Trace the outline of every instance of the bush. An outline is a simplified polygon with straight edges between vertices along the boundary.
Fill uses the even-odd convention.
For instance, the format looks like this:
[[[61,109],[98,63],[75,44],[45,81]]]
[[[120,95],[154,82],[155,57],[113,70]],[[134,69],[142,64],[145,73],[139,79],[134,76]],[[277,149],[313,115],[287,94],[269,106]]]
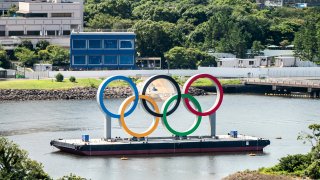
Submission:
[[[75,83],[76,82],[76,78],[73,76],[72,75],[69,79],[69,81]]]
[[[64,76],[60,73],[58,73],[55,77],[57,82],[63,82],[64,78]]]
[[[313,162],[306,170],[306,172],[305,170],[307,176],[313,179],[320,179],[320,160],[317,160]]]
[[[286,171],[290,173],[301,170],[305,170],[311,163],[311,155],[309,154],[305,155],[301,154],[298,154],[294,155],[289,155],[280,159],[279,166],[280,170]]]
[[[42,164],[32,160],[28,157],[28,153],[24,150],[20,149],[20,147],[16,144],[6,138],[0,137],[0,155],[1,153],[0,162],[0,179],[51,179],[48,174],[44,172]]]

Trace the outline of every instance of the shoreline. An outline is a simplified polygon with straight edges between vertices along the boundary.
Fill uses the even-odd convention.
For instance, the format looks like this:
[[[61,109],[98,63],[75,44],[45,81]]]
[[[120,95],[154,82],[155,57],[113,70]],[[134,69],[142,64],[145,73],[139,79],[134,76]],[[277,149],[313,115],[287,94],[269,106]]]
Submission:
[[[17,101],[27,101],[50,100],[87,100],[96,98],[97,88],[85,87],[83,88],[77,88],[54,90],[48,90],[34,89],[30,90],[16,89],[0,89],[0,102]],[[132,91],[130,87],[108,87],[105,91],[104,97],[108,99],[117,98],[126,98],[132,95]],[[190,88],[190,94],[196,96],[203,96],[209,94],[205,90],[197,88]]]

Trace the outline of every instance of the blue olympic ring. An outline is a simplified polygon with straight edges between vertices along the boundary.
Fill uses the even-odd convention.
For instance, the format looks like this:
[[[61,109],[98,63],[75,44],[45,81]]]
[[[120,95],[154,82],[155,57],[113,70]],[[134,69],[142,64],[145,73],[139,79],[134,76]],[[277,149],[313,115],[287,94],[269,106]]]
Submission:
[[[115,114],[111,112],[106,108],[103,99],[104,101],[104,91],[106,87],[107,87],[109,83],[115,80],[122,80],[128,82],[130,86],[133,90],[135,98],[133,104],[130,109],[126,112],[125,111],[124,117],[125,117],[131,114],[135,109],[138,104],[139,98],[139,93],[137,88],[133,81],[129,78],[124,76],[113,76],[104,80],[100,85],[97,92],[97,101],[101,110],[108,116],[112,117],[113,118],[120,118],[120,116],[119,114]]]

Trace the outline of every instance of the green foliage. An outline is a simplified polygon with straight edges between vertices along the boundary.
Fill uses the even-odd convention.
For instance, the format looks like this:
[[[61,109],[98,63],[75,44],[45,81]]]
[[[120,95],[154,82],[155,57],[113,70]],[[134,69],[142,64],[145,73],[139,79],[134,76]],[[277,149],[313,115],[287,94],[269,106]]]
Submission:
[[[38,56],[39,60],[46,61],[50,59],[50,55],[48,51],[49,50],[44,49],[46,50],[39,50],[38,52]]]
[[[280,171],[286,171],[290,173],[297,171],[299,171],[303,170],[308,167],[311,162],[311,157],[308,153],[308,155],[297,154],[295,155],[289,155],[280,159],[279,162],[278,167]]]
[[[205,58],[205,56],[200,50],[192,48],[176,47],[175,47],[171,49],[165,54],[165,57],[167,61],[170,65],[170,68],[175,69],[196,69],[197,67],[197,63]]]
[[[304,142],[310,142],[312,146],[311,152],[305,155],[300,154],[294,155],[289,155],[285,157],[281,158],[278,164],[270,168],[263,168],[259,169],[260,172],[270,174],[280,174],[293,175],[302,177],[306,176],[313,179],[320,179],[320,124],[312,124],[308,126],[312,133],[308,133],[304,132],[300,133],[298,137],[299,140],[304,140]]]
[[[83,178],[79,176],[75,175],[71,173],[71,174],[63,176],[64,177],[57,179],[60,180],[86,180],[86,178]]]
[[[305,170],[305,174],[309,177],[313,179],[320,179],[320,160],[316,160]]]
[[[45,40],[41,40],[37,42],[36,47],[37,51],[44,50],[51,44],[47,41]]]
[[[262,45],[260,41],[254,41],[252,45],[251,50],[253,55],[261,55],[261,51],[264,50],[264,46]]]
[[[9,68],[9,62],[8,58],[9,59],[6,51],[1,49],[1,46],[0,48],[0,67],[5,68]]]
[[[301,59],[306,60],[315,61],[319,59],[320,55],[320,17],[311,17],[307,19],[307,20],[304,24],[304,25],[295,35],[294,43],[295,47],[295,54],[301,58]]]
[[[31,50],[25,47],[19,47],[14,50],[14,53],[17,58],[23,65],[28,66],[33,66],[34,62],[35,64],[37,60],[37,56],[34,51]]]
[[[287,7],[277,8],[269,8],[259,9],[254,0],[174,0],[170,1],[136,0],[87,0],[85,4],[85,25],[90,28],[101,29],[125,29],[130,28],[134,29],[137,34],[137,50],[141,56],[153,56],[164,57],[164,53],[176,46],[188,48],[196,48],[205,51],[212,50],[216,52],[227,52],[236,54],[239,57],[245,57],[248,48],[253,48],[254,54],[259,54],[263,47],[271,44],[284,46],[290,42],[295,42],[296,54],[303,59],[309,59],[316,60],[316,57],[320,56],[320,26],[318,22],[320,11],[316,8],[311,8],[299,9]],[[307,25],[309,21],[312,25],[312,26]],[[164,63],[162,67],[166,68]]]
[[[64,76],[60,73],[59,73],[54,77],[56,78],[56,82],[63,82],[64,78]]]
[[[76,82],[76,78],[73,76],[72,75],[69,79],[69,81],[75,83]]]
[[[24,40],[17,46],[19,47],[26,48],[32,51],[33,50],[34,50],[32,42],[29,40]]]
[[[66,65],[69,64],[69,58],[70,54],[69,50],[66,49],[62,47],[54,45],[50,45],[45,49],[48,51],[50,63],[51,63],[56,66]]]
[[[51,179],[48,174],[43,171],[43,166],[39,163],[28,158],[28,153],[25,151],[20,149],[18,145],[7,139],[0,136],[0,179]]]
[[[8,9],[8,13],[7,11],[9,17],[17,16],[16,15],[17,10],[18,12],[18,6],[14,4]]]

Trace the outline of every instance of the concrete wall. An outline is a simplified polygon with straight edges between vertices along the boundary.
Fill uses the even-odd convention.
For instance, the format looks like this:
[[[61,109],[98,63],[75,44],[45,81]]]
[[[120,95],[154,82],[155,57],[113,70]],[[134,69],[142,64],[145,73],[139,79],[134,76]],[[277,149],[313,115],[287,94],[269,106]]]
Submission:
[[[204,73],[211,74],[217,77],[236,78],[241,78],[248,77],[249,72],[251,77],[259,77],[263,76],[272,77],[320,77],[320,67],[305,67],[271,68],[228,68],[206,67],[199,67],[199,70],[170,70],[169,73],[173,75],[182,76],[191,76],[200,73]],[[150,76],[158,74],[168,74],[168,70],[116,70],[112,71],[53,71],[48,71],[48,77],[53,79],[56,74],[61,73],[67,78],[71,76],[75,76],[77,78],[100,77],[105,77],[114,75],[135,76]]]

